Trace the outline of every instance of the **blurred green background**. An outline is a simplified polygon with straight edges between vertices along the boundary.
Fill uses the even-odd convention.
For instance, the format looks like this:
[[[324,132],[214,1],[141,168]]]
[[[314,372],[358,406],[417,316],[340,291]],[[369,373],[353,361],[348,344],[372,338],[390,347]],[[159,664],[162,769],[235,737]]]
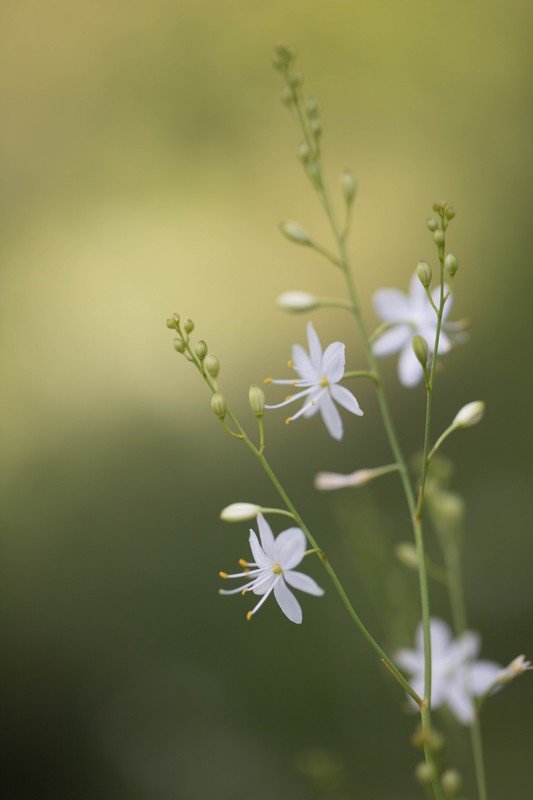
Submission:
[[[174,351],[164,320],[174,311],[190,317],[222,363],[222,388],[241,418],[255,424],[247,406],[247,387],[268,375],[283,377],[291,343],[304,341],[305,318],[283,316],[273,304],[280,291],[296,288],[330,294],[341,292],[340,275],[311,252],[292,246],[279,235],[278,221],[296,218],[328,245],[328,230],[295,156],[299,132],[279,100],[280,80],[271,69],[271,47],[281,39],[297,48],[308,91],[322,100],[328,175],[335,186],[340,170],[351,165],[359,187],[351,250],[365,314],[372,326],[371,293],[382,285],[406,287],[417,260],[435,256],[425,222],[434,200],[445,198],[457,208],[449,243],[460,259],[453,316],[472,319],[471,343],[447,357],[434,412],[435,432],[445,428],[461,404],[482,397],[489,408],[483,425],[450,439],[445,450],[457,464],[454,484],[469,504],[465,567],[471,626],[483,632],[483,656],[505,663],[522,651],[532,655],[531,366],[532,4],[526,0],[256,2],[4,0],[1,4],[2,180],[2,442],[4,731],[8,762],[7,798],[123,798],[159,800],[310,798],[404,799],[423,796],[411,781],[418,755],[409,742],[416,718],[402,714],[403,698],[352,625],[317,563],[308,569],[328,590],[322,602],[303,596],[304,625],[290,625],[272,601],[247,625],[245,599],[219,597],[217,572],[247,553],[247,525],[221,524],[217,513],[236,499],[276,505],[275,493],[245,448],[223,435],[197,374]],[[357,389],[365,418],[347,418],[343,444],[332,441],[318,419],[285,428],[281,411],[267,419],[268,456],[341,574],[357,609],[385,646],[410,645],[416,620],[416,577],[393,562],[392,546],[409,535],[408,518],[394,477],[354,493],[316,496],[311,487],[317,470],[349,471],[390,461],[371,387]],[[487,705],[484,726],[492,798],[516,796],[532,781],[532,680],[526,676]],[[420,447],[424,392],[400,389],[392,359],[385,366],[402,441],[409,453]],[[350,368],[362,368],[362,351],[348,317],[322,310],[312,317],[323,343],[346,340]],[[466,736],[440,717],[436,723],[452,736],[449,763],[465,769],[465,796],[473,798]],[[449,614],[442,590],[434,589],[434,611]]]

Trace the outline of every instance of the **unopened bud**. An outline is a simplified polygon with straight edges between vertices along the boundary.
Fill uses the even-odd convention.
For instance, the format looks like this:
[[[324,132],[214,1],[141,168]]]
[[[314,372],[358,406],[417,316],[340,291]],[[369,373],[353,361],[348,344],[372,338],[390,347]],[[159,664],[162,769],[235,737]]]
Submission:
[[[446,793],[452,798],[457,796],[461,790],[462,782],[460,774],[457,770],[449,769],[442,773],[441,780],[442,786]]]
[[[425,786],[430,785],[434,776],[434,772],[432,767],[425,762],[420,762],[415,769],[415,778],[420,784]]]
[[[341,177],[341,187],[345,202],[349,206],[353,201],[355,196],[356,190],[356,184],[354,176],[350,170],[346,169],[343,173]]]
[[[265,404],[265,395],[262,389],[256,385],[252,384],[249,390],[249,401],[252,411],[256,417],[262,417],[264,412]]]
[[[412,341],[412,348],[415,355],[420,364],[424,367],[427,365],[429,354],[429,350],[428,345],[426,341],[422,336],[416,335]]]
[[[211,399],[211,407],[214,413],[218,418],[222,419],[225,417],[227,408],[226,402],[223,396],[219,393],[215,392]]]
[[[532,663],[526,659],[525,655],[520,655],[513,660],[509,665],[499,672],[496,679],[496,684],[505,685],[521,675],[526,671],[533,669]]]
[[[311,244],[311,240],[306,230],[302,228],[299,224],[293,221],[288,221],[280,224],[280,230],[289,240],[295,243],[307,246]]]
[[[218,376],[220,369],[220,364],[218,358],[212,354],[208,354],[205,358],[204,362],[204,366],[207,372],[211,377],[215,378]]]
[[[302,291],[289,291],[282,294],[277,298],[276,303],[281,310],[291,313],[300,313],[309,311],[318,308],[320,304],[319,299],[310,293]]]
[[[435,242],[437,245],[441,245],[444,243],[445,239],[445,235],[443,230],[439,229],[436,229],[433,234],[433,238]]]
[[[409,542],[401,542],[396,545],[395,550],[395,554],[400,562],[411,569],[418,570],[419,562],[415,546]]]
[[[293,92],[290,87],[284,86],[281,90],[280,95],[280,99],[283,104],[287,106],[291,106],[294,101],[294,97]]]
[[[313,136],[318,139],[321,135],[323,130],[322,122],[317,118],[313,118],[310,122],[310,126]]]
[[[448,220],[452,220],[455,216],[456,214],[455,210],[452,205],[447,205],[444,211],[444,215]]]
[[[185,351],[185,344],[182,339],[175,339],[174,342],[174,349],[179,353],[183,354]]]
[[[287,80],[290,86],[294,88],[300,86],[303,81],[303,76],[301,72],[297,70],[291,70],[287,75]]]
[[[187,334],[191,334],[194,329],[194,323],[191,319],[187,319],[184,324],[184,329],[186,333]]]
[[[452,253],[448,253],[445,259],[445,266],[451,278],[456,274],[458,267],[458,258]]]
[[[220,513],[220,518],[225,521],[230,522],[237,522],[255,519],[261,510],[260,506],[254,504],[243,502],[237,502],[225,507]]]
[[[303,164],[307,163],[312,156],[311,150],[306,142],[301,142],[298,147],[298,157]]]
[[[196,355],[200,361],[203,361],[207,355],[208,349],[206,342],[203,340],[199,340],[195,347],[195,351]]]
[[[416,269],[417,275],[422,285],[426,288],[430,286],[432,278],[432,271],[431,267],[427,262],[422,260],[418,264]]]
[[[316,116],[319,112],[319,105],[317,99],[313,97],[310,97],[305,100],[305,110],[309,117]]]
[[[441,213],[443,209],[444,203],[442,202],[434,202],[432,206],[433,211],[437,213]]]
[[[429,217],[426,221],[427,228],[428,228],[430,232],[433,232],[437,230],[438,226],[438,224],[435,219]]]
[[[440,524],[447,526],[454,526],[460,523],[464,519],[466,508],[465,502],[459,494],[453,492],[443,491],[437,491],[431,498],[431,506],[432,514]]]
[[[177,326],[176,323],[173,318],[170,318],[166,320],[166,324],[167,328],[172,329],[176,329]]]
[[[456,415],[452,423],[453,426],[461,428],[474,426],[482,420],[485,410],[485,403],[482,401],[473,401],[473,402],[466,404]]]

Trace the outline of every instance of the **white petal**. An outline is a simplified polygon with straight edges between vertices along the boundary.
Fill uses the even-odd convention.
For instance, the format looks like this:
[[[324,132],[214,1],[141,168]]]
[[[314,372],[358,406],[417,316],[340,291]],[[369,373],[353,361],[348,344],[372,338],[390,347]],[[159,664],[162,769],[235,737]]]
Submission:
[[[495,682],[501,672],[502,666],[494,662],[486,660],[480,660],[472,664],[468,667],[467,676],[468,687],[471,694],[475,696],[480,696],[486,692]]]
[[[416,650],[406,649],[400,649],[395,653],[394,658],[397,665],[402,669],[413,675],[423,673],[424,669],[424,663],[423,654]]]
[[[337,383],[343,376],[345,369],[345,345],[340,342],[334,342],[326,348],[322,361],[322,370],[323,374],[327,379],[330,384]]]
[[[330,386],[330,394],[336,402],[344,408],[352,413],[360,416],[363,415],[363,411],[361,410],[357,401],[353,394],[349,390],[342,386],[337,384]]]
[[[388,356],[400,350],[412,336],[412,329],[406,325],[401,324],[391,329],[386,331],[373,343],[372,347],[374,354],[378,357]]]
[[[272,565],[272,560],[265,552],[259,543],[257,536],[253,530],[250,530],[249,541],[250,546],[255,561],[259,567],[263,568]]]
[[[442,619],[433,617],[430,621],[431,642],[432,650],[432,657],[434,661],[444,655],[448,650],[452,641],[452,632],[449,625]],[[421,646],[423,650],[423,640],[421,640]]]
[[[274,543],[274,557],[276,562],[280,565],[283,570],[287,569],[289,570],[298,565],[301,561],[304,555],[306,548],[306,539],[303,531],[299,528],[294,527],[286,530],[279,534]]]
[[[274,594],[279,605],[284,614],[293,622],[299,624],[302,622],[302,611],[298,601],[286,585],[283,579],[281,579],[276,584],[274,588]]]
[[[481,648],[480,635],[473,631],[466,631],[457,638],[453,645],[454,656],[458,665],[476,658]]]
[[[446,703],[458,720],[463,724],[468,725],[474,720],[475,710],[473,701],[466,689],[462,675],[457,675],[455,679],[447,684],[446,693]]]
[[[381,289],[376,292],[373,297],[373,304],[377,314],[383,321],[404,321],[411,319],[411,312],[408,299],[404,293],[396,289]]]
[[[343,424],[339,413],[329,393],[325,393],[321,399],[319,404],[322,417],[328,431],[333,438],[337,440],[342,439],[343,433]]]
[[[264,575],[260,580],[256,580],[252,585],[251,589],[255,595],[263,595],[271,591],[276,580],[277,580],[278,576],[272,572]]]
[[[309,576],[297,571],[288,570],[284,572],[283,576],[287,583],[292,586],[292,587],[315,596],[321,596],[324,594],[324,590]]]
[[[274,550],[274,537],[270,526],[262,514],[258,514],[257,519],[258,526],[262,547],[266,555],[271,559],[273,558]]]
[[[321,372],[322,360],[322,348],[317,334],[311,322],[309,322],[307,326],[307,333],[311,363],[317,372]]]
[[[315,382],[319,376],[308,355],[304,348],[299,345],[294,345],[292,348],[292,357],[293,367],[302,379]]]
[[[421,366],[412,349],[411,342],[404,346],[400,355],[398,365],[398,371],[400,382],[406,387],[410,388],[415,386],[419,383],[423,376],[423,371]]]

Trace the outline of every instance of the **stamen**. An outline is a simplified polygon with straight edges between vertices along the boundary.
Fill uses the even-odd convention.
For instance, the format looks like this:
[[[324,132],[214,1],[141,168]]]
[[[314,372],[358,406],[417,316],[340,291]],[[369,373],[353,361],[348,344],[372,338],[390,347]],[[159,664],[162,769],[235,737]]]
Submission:
[[[285,421],[285,424],[288,425],[291,423],[293,418],[292,417],[288,417]]]
[[[324,387],[325,388],[329,386],[329,382],[327,378],[323,377],[321,381],[320,382],[320,386]]]
[[[226,573],[222,571],[219,572],[219,577],[223,578],[224,579],[228,579],[229,577],[230,576]]]
[[[293,368],[293,361],[290,359],[289,358],[288,364],[288,368],[291,369]]]
[[[253,613],[254,612],[250,611],[246,614],[246,617],[247,621],[250,621],[253,615]]]
[[[270,377],[265,379],[264,380],[264,384],[268,384],[272,382],[273,379]]]
[[[238,562],[240,566],[245,567],[246,567],[250,566],[249,562],[245,561],[242,557]]]

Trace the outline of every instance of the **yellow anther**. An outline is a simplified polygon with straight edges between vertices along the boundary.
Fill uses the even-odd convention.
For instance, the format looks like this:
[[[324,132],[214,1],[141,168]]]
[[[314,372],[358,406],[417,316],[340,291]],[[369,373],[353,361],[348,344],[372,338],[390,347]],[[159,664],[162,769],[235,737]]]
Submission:
[[[288,368],[291,369],[293,368],[293,361],[290,359],[289,358],[288,364]]]
[[[264,379],[264,384],[269,384],[271,383],[273,379],[270,377]]]
[[[275,563],[272,568],[274,574],[280,575],[283,571],[281,567],[278,563]]]
[[[291,386],[293,386],[293,387],[297,385],[297,380],[295,380],[291,382]]]
[[[246,616],[247,621],[250,621],[252,617],[253,613],[252,611],[249,611]]]
[[[248,566],[248,562],[241,558],[238,562],[240,566],[246,567]]]
[[[242,591],[241,593],[243,597],[244,596],[248,593],[249,589],[245,587]]]
[[[315,406],[316,405],[316,401],[313,400],[311,403],[312,406]]]
[[[229,575],[227,573],[220,571],[219,574],[220,577],[224,579],[228,579],[229,577]]]
[[[288,417],[285,421],[285,424],[288,425],[292,422],[292,417]]]
[[[320,386],[325,388],[325,387],[329,386],[329,381],[325,377],[321,379]]]

